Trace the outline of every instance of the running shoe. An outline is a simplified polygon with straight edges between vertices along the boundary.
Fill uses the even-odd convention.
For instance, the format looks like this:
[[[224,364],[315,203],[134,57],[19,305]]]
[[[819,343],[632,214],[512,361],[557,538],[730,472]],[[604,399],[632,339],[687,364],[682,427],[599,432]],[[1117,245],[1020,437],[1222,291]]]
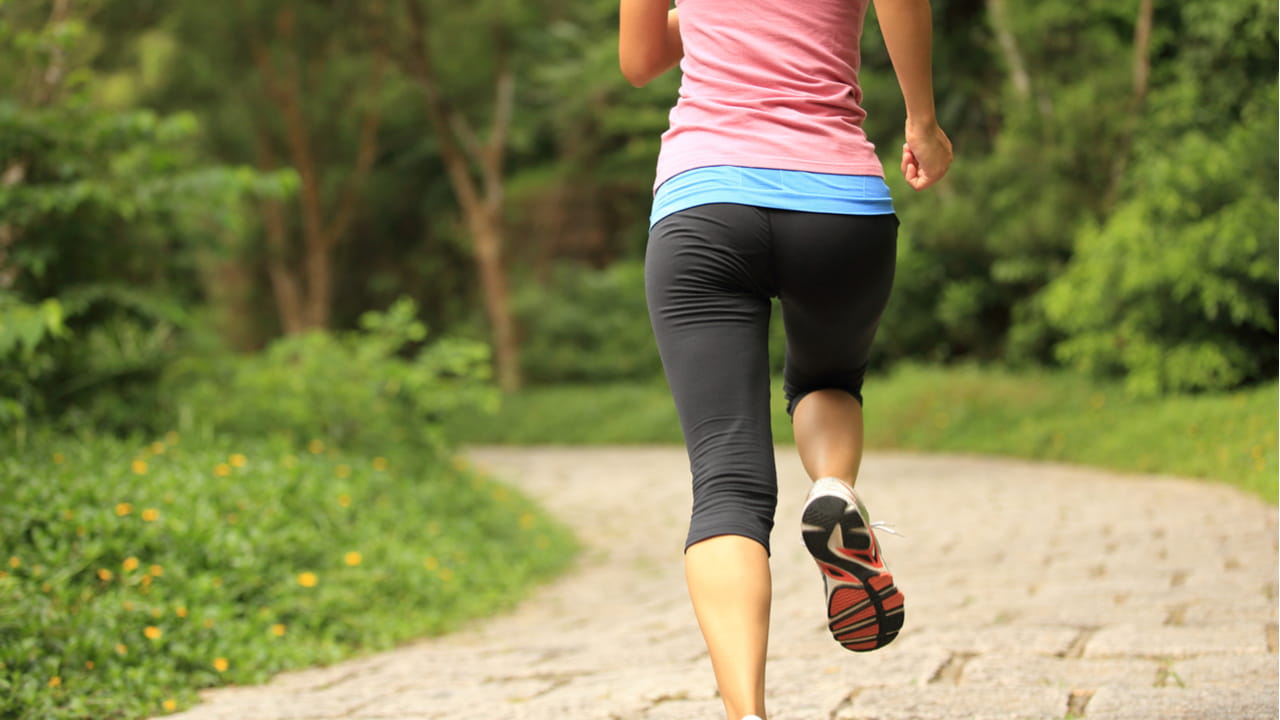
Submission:
[[[802,518],[803,540],[823,575],[830,630],[837,641],[848,650],[860,652],[874,650],[888,644],[898,635],[904,620],[904,597],[884,563],[872,528],[893,532],[881,523],[872,524],[863,505],[848,485],[834,478],[823,478],[814,483],[804,507]]]

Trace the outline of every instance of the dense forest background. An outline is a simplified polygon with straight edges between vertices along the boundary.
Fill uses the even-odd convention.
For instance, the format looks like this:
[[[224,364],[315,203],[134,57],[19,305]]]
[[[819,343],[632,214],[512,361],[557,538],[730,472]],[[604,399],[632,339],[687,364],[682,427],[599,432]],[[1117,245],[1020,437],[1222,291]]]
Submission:
[[[659,138],[679,84],[678,71],[639,91],[626,84],[616,67],[617,7],[613,0],[490,0],[449,4],[434,0],[186,0],[0,0],[0,423],[18,428],[36,420],[158,430],[172,424],[176,398],[204,397],[191,407],[212,408],[228,387],[268,389],[262,366],[255,386],[236,362],[265,349],[322,359],[347,345],[317,346],[314,331],[383,333],[382,361],[435,345],[431,383],[472,374],[490,360],[499,386],[647,378],[660,373],[644,310],[642,265],[650,187]],[[1228,389],[1277,375],[1277,6],[1271,0],[935,0],[935,67],[940,117],[957,150],[952,172],[936,189],[916,195],[895,175],[904,109],[874,20],[867,23],[862,75],[869,135],[883,152],[902,224],[895,295],[881,328],[877,368],[906,360],[1064,366],[1122,379],[1134,394]]]

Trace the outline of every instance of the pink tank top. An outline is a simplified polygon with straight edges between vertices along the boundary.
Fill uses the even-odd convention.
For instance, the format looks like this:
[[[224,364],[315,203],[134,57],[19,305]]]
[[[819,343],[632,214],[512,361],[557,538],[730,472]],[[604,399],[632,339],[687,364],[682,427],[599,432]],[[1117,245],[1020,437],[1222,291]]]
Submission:
[[[676,174],[699,166],[726,165],[850,175],[884,176],[883,168],[861,126],[864,116],[858,79],[861,34],[868,0],[677,0],[684,53],[679,100],[670,113],[670,128],[663,134],[654,189]]]

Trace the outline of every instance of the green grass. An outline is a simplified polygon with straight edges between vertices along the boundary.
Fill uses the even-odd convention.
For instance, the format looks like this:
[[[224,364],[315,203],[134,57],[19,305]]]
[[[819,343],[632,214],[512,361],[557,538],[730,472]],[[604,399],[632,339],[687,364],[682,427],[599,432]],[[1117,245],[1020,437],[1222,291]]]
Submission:
[[[868,448],[992,454],[1089,465],[1129,472],[1168,474],[1211,479],[1234,485],[1274,503],[1277,498],[1277,384],[1273,382],[1238,392],[1142,399],[1130,397],[1118,386],[1060,372],[1012,372],[972,367],[944,368],[905,366],[886,376],[869,378],[865,389]],[[468,415],[454,428],[466,443],[577,444],[680,443],[680,430],[664,383],[651,383],[579,387],[535,388],[507,397],[497,416]],[[793,442],[777,385],[773,426],[778,443]]]
[[[321,664],[448,630],[463,620],[508,606],[533,584],[565,567],[574,553],[572,536],[515,493],[469,470],[464,462],[388,452],[388,458],[346,454],[315,443],[301,449],[272,441],[233,442],[172,435],[147,444],[99,438],[37,437],[22,449],[2,448],[0,465],[0,717],[27,720],[138,718],[194,703],[196,689],[220,684],[261,682],[282,669]]]

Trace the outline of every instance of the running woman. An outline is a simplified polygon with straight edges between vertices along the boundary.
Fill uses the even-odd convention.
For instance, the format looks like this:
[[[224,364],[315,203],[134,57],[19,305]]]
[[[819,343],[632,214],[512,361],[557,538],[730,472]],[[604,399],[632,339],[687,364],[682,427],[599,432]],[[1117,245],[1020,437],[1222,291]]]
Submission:
[[[660,151],[646,260],[646,297],[659,351],[682,425],[692,471],[693,505],[685,556],[687,586],[729,720],[765,718],[764,685],[771,592],[769,548],[777,491],[770,420],[767,333],[772,298],[779,297],[786,333],[785,392],[801,462],[814,482],[801,519],[801,533],[824,578],[829,626],[837,642],[856,652],[889,644],[903,624],[903,596],[886,567],[865,510],[853,491],[862,453],[861,389],[872,340],[893,282],[898,222],[880,162],[862,128],[859,39],[869,0],[675,0],[620,0],[619,65],[630,83],[640,87],[679,64],[683,80]],[[908,112],[900,169],[911,187],[919,191],[937,182],[951,165],[951,146],[935,115],[931,68],[931,10],[928,0],[875,0],[877,16]]]

